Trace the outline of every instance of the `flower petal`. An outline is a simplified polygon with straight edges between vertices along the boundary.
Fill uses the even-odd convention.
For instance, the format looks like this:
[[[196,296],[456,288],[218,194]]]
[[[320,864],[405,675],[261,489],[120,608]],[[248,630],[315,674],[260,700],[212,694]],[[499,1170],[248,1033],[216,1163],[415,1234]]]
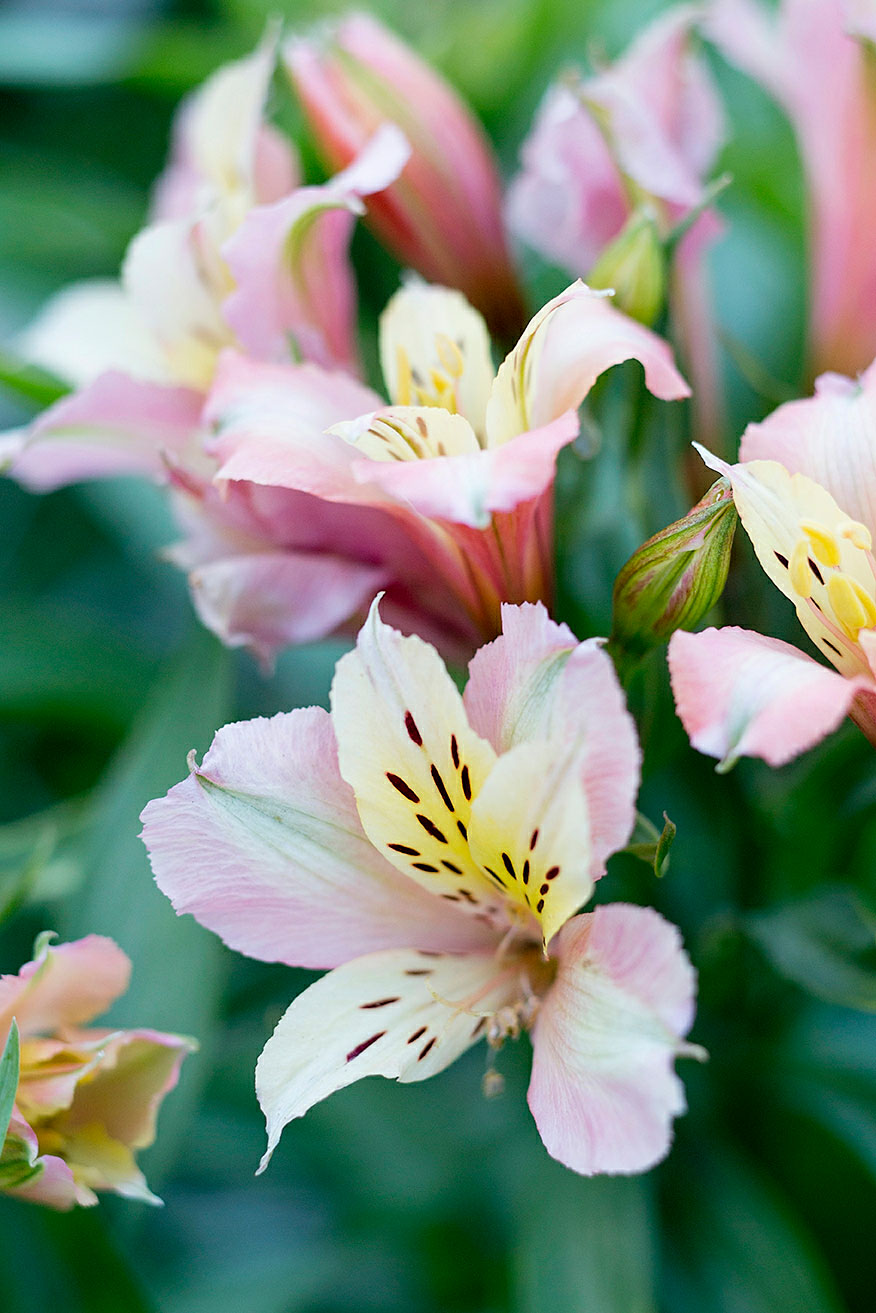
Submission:
[[[22,1036],[37,1035],[90,1020],[103,1011],[127,988],[131,967],[128,956],[110,939],[94,934],[82,939],[54,946],[44,941],[36,958],[24,966],[18,974],[0,976],[0,1042],[4,1042],[13,1017],[17,1020]]]
[[[464,416],[481,439],[484,435],[485,411],[494,375],[488,331],[484,320],[460,292],[412,278],[391,298],[380,317],[379,334],[381,368],[389,397],[395,405],[438,404]],[[435,398],[434,402],[422,399],[422,395]]]
[[[333,966],[363,952],[406,944],[434,950],[465,950],[484,942],[485,928],[426,893],[382,859],[362,831],[351,791],[338,774],[336,744],[328,712],[310,708],[227,726],[218,732],[202,764],[163,798],[149,803],[143,813],[143,834],[157,882],[179,913],[189,912],[236,950],[260,959],[310,967]]]
[[[198,392],[185,388],[167,387],[114,372],[104,373],[90,385],[50,406],[20,436],[22,440],[11,449],[11,475],[28,488],[43,492],[80,480],[124,474],[147,474],[158,478],[164,474],[163,453],[179,453],[197,432],[203,399]]]
[[[495,906],[495,888],[472,860],[467,841],[472,805],[496,757],[490,745],[471,730],[458,691],[436,651],[416,636],[404,637],[381,621],[375,601],[354,651],[340,658],[330,694],[341,774],[353,790],[362,826],[374,845],[387,859],[426,888],[474,912]]]
[[[77,387],[86,386],[107,370],[116,370],[160,382],[168,382],[166,363],[161,352],[132,303],[117,281],[93,279],[72,284],[51,298],[15,344],[24,358],[54,373]]]
[[[677,631],[669,645],[669,664],[677,711],[695,749],[721,759],[720,769],[728,769],[742,755],[759,757],[778,767],[812,746],[839,726],[859,691],[873,686],[868,678],[845,678],[783,642],[735,627],[707,630],[694,634]]]
[[[87,1206],[98,1202],[91,1191],[77,1184],[69,1167],[60,1157],[53,1155],[39,1155],[38,1136],[14,1108],[7,1136],[0,1150],[0,1192],[59,1210],[67,1210],[78,1204]]]
[[[548,1152],[571,1169],[586,1175],[599,1172],[630,1173],[645,1171],[661,1159],[669,1148],[672,1118],[685,1109],[684,1090],[672,1067],[677,1053],[697,1053],[681,1042],[693,1019],[694,973],[682,949],[678,931],[651,909],[613,903],[566,923],[557,942],[558,974],[536,1016],[533,1034],[533,1063],[528,1102]]]
[[[876,538],[876,366],[871,366],[857,381],[834,374],[823,375],[816,381],[814,397],[790,402],[780,406],[763,422],[747,426],[740,447],[740,458],[744,463],[762,460],[779,462],[791,473],[801,473],[825,488],[848,515],[864,523]]]
[[[590,897],[594,885],[591,878],[592,850],[587,801],[582,782],[580,741],[574,730],[543,740],[519,744],[500,756],[475,799],[470,818],[469,839],[472,856],[494,879],[508,900],[535,917],[546,945],[564,922]]]
[[[579,644],[569,629],[552,621],[541,604],[502,608],[503,634],[479,650],[470,664],[470,676],[464,699],[471,726],[501,753],[518,744],[553,737],[581,735],[578,761],[588,809],[592,850],[591,878],[602,875],[607,857],[625,844],[634,822],[639,773],[639,752],[635,725],[627,709],[612,663],[596,639]]]
[[[608,297],[578,281],[548,303],[530,322],[521,339],[499,368],[488,405],[486,422],[488,446],[498,446],[519,433],[545,425],[567,411],[577,409],[603,371],[628,359],[638,359],[644,368],[646,387],[664,401],[689,396],[690,389],[676,369],[668,343],[612,306]]]
[[[222,250],[237,286],[224,303],[225,317],[243,347],[257,358],[282,362],[290,357],[290,338],[300,356],[328,368],[357,369],[355,285],[347,251],[355,217],[363,211],[362,198],[389,185],[403,168],[411,150],[399,130],[388,123],[377,133],[350,167],[321,186],[302,187],[275,204],[253,208]]]
[[[284,646],[315,641],[332,634],[366,610],[378,590],[387,582],[386,570],[328,554],[293,550],[244,554],[199,564],[190,575],[191,596],[201,621],[229,647],[245,646],[267,659]]]
[[[382,407],[381,398],[345,373],[326,371],[315,365],[277,365],[256,363],[231,351],[221,357],[205,413],[206,420],[218,430],[210,445],[222,463],[216,478],[298,489],[331,499],[368,501],[368,493],[358,487],[350,471],[357,454],[347,441],[326,431],[334,424]]]
[[[519,996],[521,987],[517,972],[500,969],[493,955],[443,956],[398,950],[368,955],[337,968],[300,994],[285,1013],[260,1057],[256,1071],[256,1091],[267,1121],[268,1147],[259,1170],[264,1169],[286,1125],[333,1092],[369,1075],[380,1075],[408,1082],[423,1080],[444,1069],[485,1033],[484,1017]]]

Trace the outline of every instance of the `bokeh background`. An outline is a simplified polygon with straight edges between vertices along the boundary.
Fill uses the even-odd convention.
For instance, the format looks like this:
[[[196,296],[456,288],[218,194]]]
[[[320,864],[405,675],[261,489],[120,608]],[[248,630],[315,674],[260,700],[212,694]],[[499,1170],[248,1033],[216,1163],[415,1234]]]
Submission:
[[[39,930],[110,933],[134,959],[133,987],[112,1014],[118,1022],[193,1033],[202,1044],[161,1113],[158,1144],[143,1157],[148,1179],[167,1204],[161,1211],[106,1197],[98,1209],[59,1215],[0,1198],[0,1307],[4,1313],[214,1313],[735,1313],[870,1313],[876,1281],[876,915],[876,758],[852,726],[780,772],[749,761],[724,778],[690,748],[673,712],[662,651],[650,660],[631,692],[646,750],[641,810],[658,822],[665,809],[679,827],[669,871],[660,882],[645,864],[614,858],[600,894],[653,903],[680,925],[702,981],[695,1039],[711,1051],[709,1064],[683,1068],[691,1106],[667,1163],[643,1179],[579,1179],[547,1159],[525,1107],[527,1041],[501,1053],[506,1094],[488,1102],[481,1096],[482,1050],[422,1086],[366,1080],[291,1124],[266,1176],[253,1178],[264,1140],[251,1077],[259,1048],[308,974],[241,960],[188,918],[178,920],[153,885],[137,833],[140,808],[183,776],[188,748],[203,750],[223,722],[325,700],[339,643],[289,652],[267,678],[246,655],[227,653],[195,623],[182,578],[159,554],[174,533],[160,491],[135,481],[111,481],[34,497],[0,482],[0,970],[17,971]],[[144,221],[150,184],[164,162],[170,118],[178,99],[222,61],[251,50],[272,12],[306,25],[340,6],[288,0],[24,0],[0,4],[0,341],[9,341],[49,293],[76,277],[115,274],[128,239]],[[761,91],[713,58],[733,130],[721,163],[734,177],[720,204],[728,229],[712,261],[727,387],[727,451],[747,421],[804,390],[805,242],[801,172],[789,126]],[[450,76],[486,123],[508,173],[546,82],[566,65],[615,54],[662,5],[645,0],[390,0],[371,6]],[[686,509],[684,427],[655,407],[645,442],[631,449],[622,389],[608,385],[592,399],[579,449],[565,454],[559,483],[563,613],[582,637],[607,631],[612,577],[636,543]],[[721,617],[793,638],[793,617],[739,542]],[[364,232],[354,242],[366,325],[393,289],[399,272]],[[523,256],[533,302],[563,286],[563,276]],[[4,424],[27,418],[26,405],[2,401]],[[295,129],[294,106],[279,107]]]

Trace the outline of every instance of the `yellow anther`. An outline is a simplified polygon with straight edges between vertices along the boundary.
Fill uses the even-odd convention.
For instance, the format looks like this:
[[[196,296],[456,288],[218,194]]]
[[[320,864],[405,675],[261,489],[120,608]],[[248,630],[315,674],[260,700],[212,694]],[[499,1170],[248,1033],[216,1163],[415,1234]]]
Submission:
[[[806,599],[811,598],[812,588],[812,574],[809,562],[809,554],[810,546],[807,538],[800,538],[794,548],[788,566],[789,580],[794,590],[801,598]]]
[[[835,617],[840,625],[852,640],[857,640],[860,629],[876,626],[876,603],[858,581],[848,574],[837,573],[830,577],[827,584],[827,596]]]
[[[464,371],[464,357],[458,345],[444,333],[437,333],[435,339],[435,346],[440,361],[449,376],[454,379],[460,378]]]
[[[400,405],[411,405],[412,391],[412,372],[409,358],[405,349],[400,344],[396,351],[396,360],[398,377],[397,381],[395,402]]]
[[[830,567],[835,567],[839,566],[841,558],[840,548],[834,536],[822,525],[804,519],[801,523],[801,528],[809,540],[814,554],[819,562]]]
[[[839,531],[842,537],[847,539],[857,548],[866,552],[872,551],[872,535],[865,525],[859,522],[849,520],[842,525]]]

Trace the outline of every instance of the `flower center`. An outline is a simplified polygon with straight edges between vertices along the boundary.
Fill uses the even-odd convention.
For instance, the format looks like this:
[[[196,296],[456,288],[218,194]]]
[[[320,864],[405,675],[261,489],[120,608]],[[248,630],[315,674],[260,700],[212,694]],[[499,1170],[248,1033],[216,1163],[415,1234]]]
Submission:
[[[823,524],[809,519],[800,520],[800,534],[787,560],[776,551],[776,557],[787,570],[791,588],[801,600],[810,602],[843,643],[857,643],[860,631],[876,626],[876,596],[874,590],[876,575],[872,554],[872,537],[867,527],[856,521],[848,520],[840,523],[834,533]],[[866,554],[871,567],[872,581],[869,589],[850,573],[841,569],[842,545],[841,540],[845,540],[854,548]]]
[[[401,344],[396,347],[397,376],[395,402],[402,406],[411,405],[441,408],[454,414],[458,413],[458,387],[466,365],[460,346],[444,333],[436,333],[434,340],[436,353],[441,368],[431,367],[428,378],[424,378],[411,364],[408,352]]]

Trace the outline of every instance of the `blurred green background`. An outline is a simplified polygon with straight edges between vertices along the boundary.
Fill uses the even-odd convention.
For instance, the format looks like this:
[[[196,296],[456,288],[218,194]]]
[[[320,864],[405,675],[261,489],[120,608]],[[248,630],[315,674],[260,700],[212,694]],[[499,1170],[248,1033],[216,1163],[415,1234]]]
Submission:
[[[424,1086],[363,1081],[290,1126],[266,1176],[254,1179],[264,1134],[251,1083],[255,1060],[275,1021],[309,976],[237,958],[188,918],[178,920],[152,884],[137,832],[140,808],[184,774],[186,752],[227,721],[326,699],[338,643],[287,653],[270,679],[198,629],[180,576],[157,553],[174,535],[159,491],[128,480],[34,496],[0,482],[0,970],[17,971],[38,931],[111,933],[134,959],[133,987],[112,1014],[118,1022],[191,1032],[203,1045],[166,1105],[144,1169],[167,1206],[158,1211],[106,1197],[98,1209],[61,1216],[0,1198],[0,1308],[7,1313],[51,1307],[59,1313],[365,1313],[812,1313],[870,1313],[876,1281],[876,939],[876,761],[851,725],[797,763],[778,772],[748,761],[724,778],[690,748],[673,712],[662,651],[653,656],[631,691],[646,751],[641,809],[657,821],[665,809],[680,828],[664,880],[626,856],[614,859],[600,896],[654,903],[681,927],[702,981],[695,1039],[712,1053],[707,1067],[683,1066],[690,1104],[668,1162],[645,1178],[580,1180],[547,1159],[526,1111],[527,1041],[500,1055],[506,1094],[484,1101],[479,1050]],[[174,103],[221,61],[250,50],[272,12],[303,25],[341,6],[277,1],[25,0],[0,6],[0,341],[14,335],[48,293],[76,277],[115,274],[126,243],[143,221],[151,182],[163,164]],[[721,163],[735,179],[720,203],[729,228],[712,268],[725,348],[729,449],[744,424],[803,387],[805,244],[801,174],[789,126],[758,89],[713,59],[733,130]],[[548,78],[596,50],[614,56],[661,5],[637,0],[434,0],[427,6],[371,5],[453,78],[491,130],[507,173]],[[596,454],[567,453],[559,482],[563,614],[582,636],[607,632],[612,578],[632,548],[690,504],[679,473],[687,434],[667,407],[651,406],[647,442],[631,450],[627,401],[636,374],[622,372],[593,398],[585,426]],[[799,641],[789,608],[755,568],[746,542],[739,545],[721,617]],[[366,321],[383,305],[397,272],[364,233],[354,241]],[[524,258],[536,294],[558,290],[564,278]],[[8,403],[4,424],[27,417]]]

